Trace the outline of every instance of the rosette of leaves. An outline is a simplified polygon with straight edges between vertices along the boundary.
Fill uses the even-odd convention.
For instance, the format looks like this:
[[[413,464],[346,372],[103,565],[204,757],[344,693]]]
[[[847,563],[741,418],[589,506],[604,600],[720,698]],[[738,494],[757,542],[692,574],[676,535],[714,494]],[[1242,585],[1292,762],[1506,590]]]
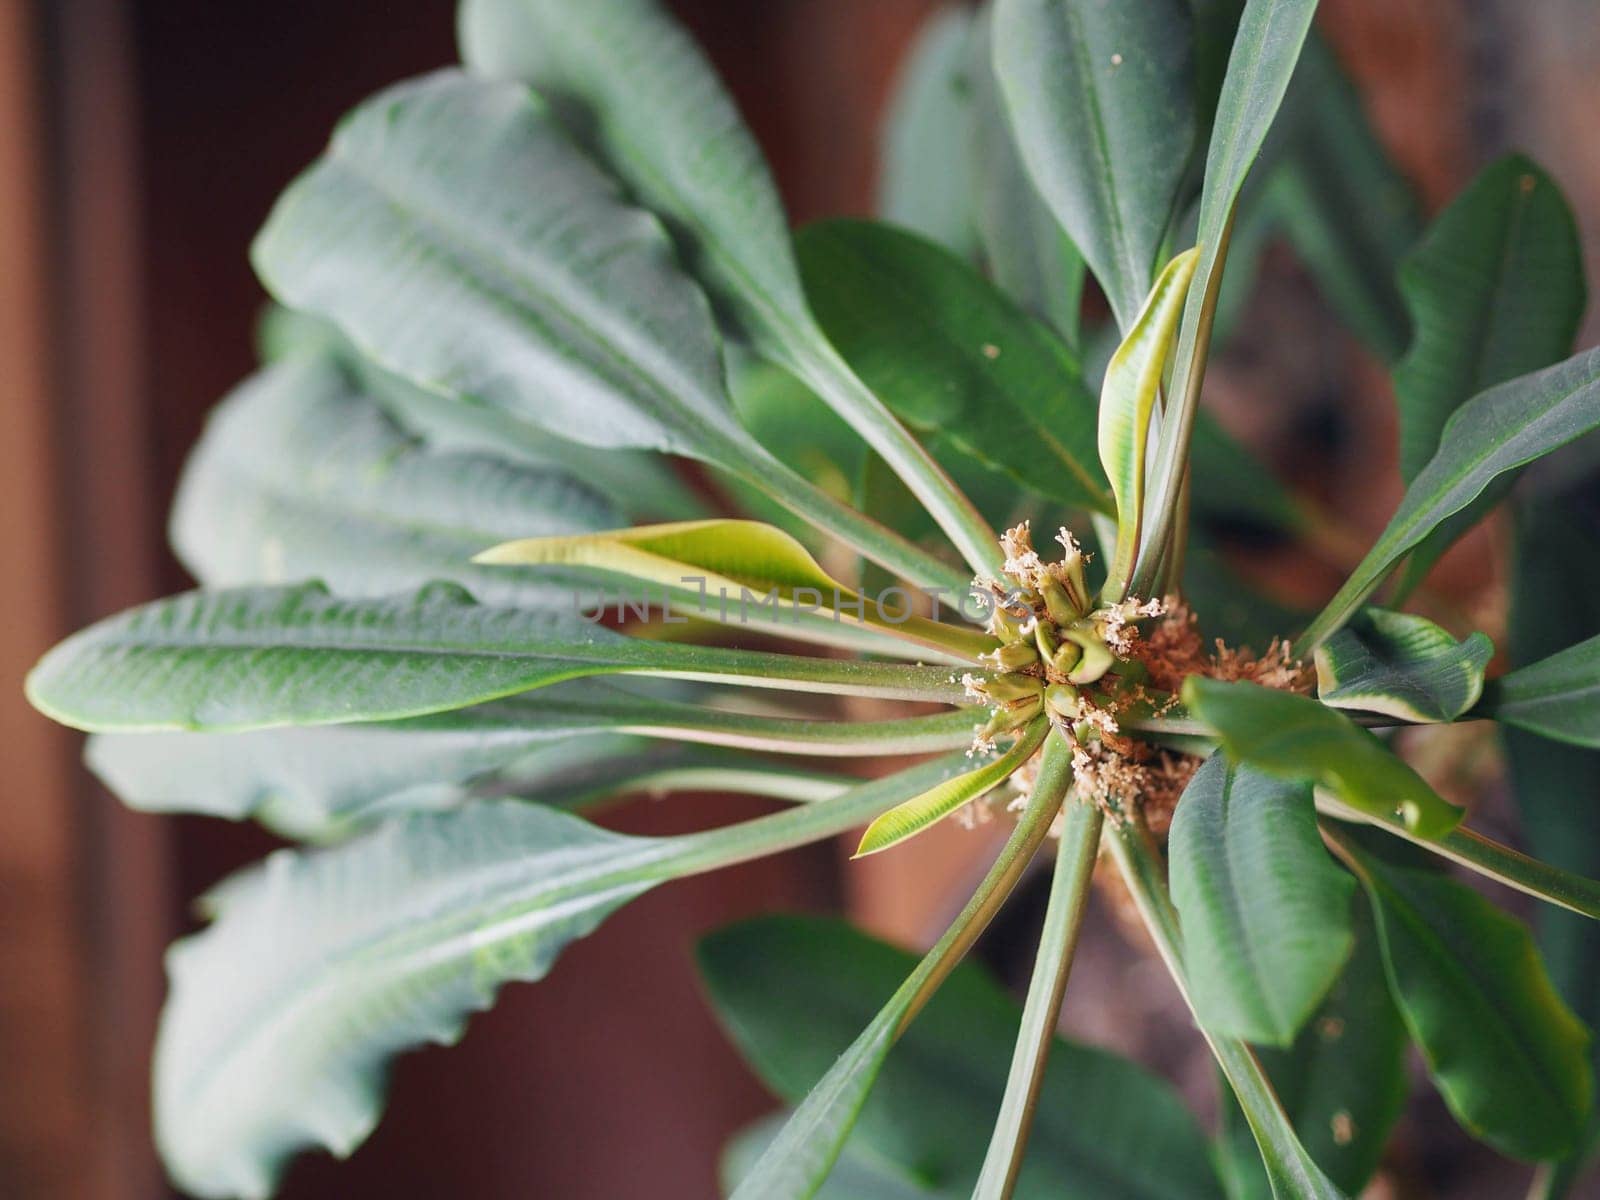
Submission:
[[[1017,792],[1015,828],[948,931],[917,961],[825,923],[762,923],[718,936],[703,951],[710,991],[741,1048],[793,1110],[729,1152],[737,1196],[1354,1196],[1371,1176],[1405,1098],[1401,1054],[1415,1043],[1451,1113],[1479,1140],[1541,1167],[1542,1195],[1558,1195],[1582,1167],[1593,1128],[1589,1033],[1570,1008],[1584,939],[1564,924],[1556,983],[1525,928],[1439,866],[1446,861],[1537,897],[1579,924],[1600,916],[1600,884],[1486,838],[1393,751],[1400,728],[1498,717],[1523,747],[1600,748],[1600,661],[1583,589],[1519,592],[1518,667],[1486,683],[1492,644],[1404,609],[1421,572],[1536,461],[1600,425],[1600,351],[1571,352],[1585,293],[1571,218],[1553,181],[1520,157],[1494,164],[1419,237],[1411,205],[1299,0],[1214,4],[1009,0],[937,17],[896,102],[885,222],[828,222],[791,235],[760,153],[702,54],[652,0],[466,0],[459,19],[464,66],[396,85],[360,105],[273,210],[253,255],[275,301],[264,365],[218,408],[180,487],[172,538],[203,588],[108,618],[50,651],[27,684],[40,710],[91,733],[90,764],[134,806],[258,819],[305,842],[227,880],[203,901],[209,925],[175,945],[155,1064],[156,1138],[175,1181],[199,1197],[266,1197],[296,1151],[353,1149],[378,1122],[389,1061],[417,1043],[452,1041],[505,982],[536,980],[612,911],[656,885],[865,827],[860,853],[886,851],[998,787]],[[1391,521],[1327,607],[1308,623],[1254,598],[1205,551],[1214,528],[1241,517],[1298,538],[1318,520],[1200,411],[1207,361],[1255,245],[1280,234],[1297,248],[1349,328],[1394,364],[1407,489]],[[1119,870],[1227,1083],[1230,1121],[1214,1147],[1158,1080],[1053,1033],[1097,859]],[[1053,834],[1051,900],[1022,1012],[960,960]],[[770,816],[689,836],[625,837],[585,818],[591,805],[639,791],[741,790],[789,803]],[[1183,605],[1273,639],[1267,656],[1198,650]],[[1518,775],[1541,835],[1584,798],[1551,792],[1582,767]],[[836,766],[891,754],[925,760],[875,779]],[[1151,822],[1154,788],[1183,783],[1168,831]],[[1074,530],[1041,555],[1027,520]],[[1090,279],[1111,317],[1085,320]]]

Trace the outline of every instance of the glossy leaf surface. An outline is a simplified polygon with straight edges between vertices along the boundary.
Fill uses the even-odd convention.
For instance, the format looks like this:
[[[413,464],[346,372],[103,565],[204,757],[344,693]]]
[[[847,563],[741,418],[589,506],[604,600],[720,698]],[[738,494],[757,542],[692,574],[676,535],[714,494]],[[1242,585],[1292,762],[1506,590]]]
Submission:
[[[1169,845],[1172,898],[1179,915],[1191,998],[1205,1028],[1256,1043],[1285,1046],[1293,1042],[1342,969],[1352,945],[1350,910],[1355,884],[1329,857],[1318,835],[1310,785],[1286,782],[1242,765],[1230,765],[1220,753],[1209,760],[1186,788],[1173,817]]]
[[[1307,697],[1248,683],[1229,683],[1195,676],[1184,683],[1183,700],[1190,712],[1216,731],[1230,757],[1278,777],[1326,786],[1353,808],[1392,817],[1399,814],[1408,828],[1424,837],[1442,837],[1459,823],[1463,811],[1439,797],[1412,768],[1391,753],[1377,737],[1342,714]]]

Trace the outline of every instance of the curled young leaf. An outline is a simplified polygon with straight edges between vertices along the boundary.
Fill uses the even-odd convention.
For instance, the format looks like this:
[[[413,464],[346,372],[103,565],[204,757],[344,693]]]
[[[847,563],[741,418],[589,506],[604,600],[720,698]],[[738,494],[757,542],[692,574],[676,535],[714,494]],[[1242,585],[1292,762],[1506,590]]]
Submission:
[[[1484,671],[1495,649],[1485,634],[1475,633],[1459,642],[1430,620],[1411,614],[1368,608],[1315,651],[1319,698],[1323,704],[1342,709],[1381,714],[1416,723],[1451,722],[1477,704],[1484,687]]]
[[[1120,599],[1125,592],[1140,543],[1143,517],[1147,443],[1153,412],[1197,260],[1197,250],[1191,249],[1173,258],[1162,271],[1131,328],[1107,366],[1102,389],[1098,421],[1098,453],[1115,497],[1118,522],[1115,548],[1105,591],[1109,599]]]

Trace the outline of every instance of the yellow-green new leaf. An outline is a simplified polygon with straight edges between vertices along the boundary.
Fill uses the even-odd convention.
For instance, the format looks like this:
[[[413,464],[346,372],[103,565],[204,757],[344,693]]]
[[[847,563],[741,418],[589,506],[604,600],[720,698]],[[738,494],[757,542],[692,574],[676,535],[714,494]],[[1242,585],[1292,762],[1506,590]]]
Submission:
[[[1106,590],[1111,599],[1119,599],[1126,587],[1138,548],[1144,498],[1146,445],[1152,414],[1197,261],[1198,249],[1192,249],[1173,258],[1160,275],[1134,325],[1108,364],[1102,389],[1098,426],[1099,454],[1116,500],[1118,519],[1117,541]]]
[[[980,768],[944,782],[882,814],[865,831],[854,857],[858,858],[880,852],[918,833],[997,786],[1012,774],[1038,749],[1050,727],[1047,721],[1039,720],[1028,727],[1006,753]]]
[[[567,565],[597,568],[679,593],[672,607],[702,619],[743,621],[771,604],[780,624],[786,614],[797,624],[803,614],[823,613],[838,625],[869,627],[969,660],[996,647],[995,639],[974,630],[957,628],[910,614],[908,597],[901,594],[898,605],[886,603],[888,592],[865,598],[827,574],[804,547],[788,533],[760,522],[737,520],[703,520],[613,530],[590,534],[533,538],[503,543],[476,556],[475,563],[512,565]]]

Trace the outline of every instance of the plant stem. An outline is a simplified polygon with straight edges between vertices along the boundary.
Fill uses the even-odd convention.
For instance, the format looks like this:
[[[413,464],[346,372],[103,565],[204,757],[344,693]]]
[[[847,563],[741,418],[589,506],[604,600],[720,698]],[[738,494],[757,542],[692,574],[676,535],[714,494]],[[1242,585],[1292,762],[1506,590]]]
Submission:
[[[996,534],[972,503],[907,428],[899,422],[819,332],[791,364],[796,373],[875,450],[918,499],[976,573],[999,577],[1003,561]]]
[[[730,471],[809,523],[840,538],[862,554],[918,587],[964,593],[971,583],[968,574],[937,559],[898,534],[833,497],[771,457],[757,469]]]
[[[1052,733],[1047,743],[1037,783],[1013,831],[992,866],[959,915],[895,995],[903,998],[904,1010],[894,1030],[896,1038],[907,1028],[1003,905],[1044,840],[1061,805],[1062,791],[1055,783],[1063,771],[1070,772],[1071,749],[1058,733]]]
[[[1341,1200],[1339,1191],[1329,1182],[1301,1144],[1257,1058],[1243,1042],[1208,1031],[1195,1011],[1182,961],[1181,937],[1177,915],[1167,889],[1164,867],[1142,826],[1127,823],[1113,825],[1108,845],[1146,927],[1215,1058],[1231,1086],[1257,1142],[1276,1200]]]
[[[1067,807],[1040,944],[1025,1004],[1006,1088],[982,1170],[973,1196],[974,1200],[1010,1200],[1019,1175],[1085,911],[1103,824],[1103,815],[1096,805],[1079,802]],[[1048,780],[1064,797],[1070,782],[1070,755],[1060,755],[1059,781]],[[1048,754],[1036,787],[1045,788],[1051,760]]]
[[[1459,827],[1437,840],[1415,835],[1399,820],[1375,813],[1358,812],[1319,790],[1315,799],[1318,811],[1337,820],[1377,826],[1503,885],[1587,917],[1600,920],[1600,883],[1542,862],[1472,830]]]

